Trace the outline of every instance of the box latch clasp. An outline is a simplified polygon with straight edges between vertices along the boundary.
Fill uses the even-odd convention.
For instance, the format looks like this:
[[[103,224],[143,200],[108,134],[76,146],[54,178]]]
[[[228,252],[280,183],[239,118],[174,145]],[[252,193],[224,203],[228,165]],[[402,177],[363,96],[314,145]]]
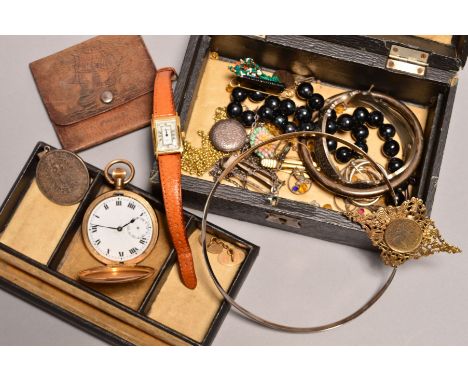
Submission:
[[[283,225],[294,228],[299,229],[301,228],[301,221],[300,219],[280,214],[269,212],[268,214],[267,212],[265,219],[266,221],[280,225]]]
[[[392,45],[390,51],[386,66],[388,70],[389,69],[408,73],[420,76],[424,76],[426,72],[426,68],[428,65],[428,61],[429,53],[422,51],[417,50],[396,45]]]

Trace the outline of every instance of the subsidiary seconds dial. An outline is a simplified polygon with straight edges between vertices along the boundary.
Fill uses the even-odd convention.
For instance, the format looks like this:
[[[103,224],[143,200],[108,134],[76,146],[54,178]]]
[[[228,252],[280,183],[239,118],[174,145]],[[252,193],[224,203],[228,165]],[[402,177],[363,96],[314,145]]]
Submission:
[[[88,219],[85,228],[89,246],[94,256],[98,255],[100,261],[107,263],[135,263],[151,250],[150,245],[153,247],[155,231],[155,222],[154,212],[149,210],[146,201],[139,201],[128,192],[115,194],[107,197],[102,200],[97,200],[94,208],[90,209]]]

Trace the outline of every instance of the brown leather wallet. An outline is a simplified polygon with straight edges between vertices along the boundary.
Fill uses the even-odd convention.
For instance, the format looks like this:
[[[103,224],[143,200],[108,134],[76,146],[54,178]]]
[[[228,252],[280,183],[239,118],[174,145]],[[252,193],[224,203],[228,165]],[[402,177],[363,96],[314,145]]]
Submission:
[[[152,126],[153,140],[156,156],[158,161],[160,180],[168,225],[174,247],[177,255],[181,279],[185,286],[191,289],[196,288],[197,282],[192,254],[186,233],[182,205],[181,180],[181,154],[183,147],[180,132],[179,120],[173,103],[172,80],[176,74],[174,68],[161,68],[156,74],[154,88],[154,100]]]
[[[152,109],[152,96],[155,67],[141,37],[137,36],[98,36],[59,52],[31,63],[30,68],[43,102],[63,148],[73,151],[83,150],[137,130],[150,124]]]

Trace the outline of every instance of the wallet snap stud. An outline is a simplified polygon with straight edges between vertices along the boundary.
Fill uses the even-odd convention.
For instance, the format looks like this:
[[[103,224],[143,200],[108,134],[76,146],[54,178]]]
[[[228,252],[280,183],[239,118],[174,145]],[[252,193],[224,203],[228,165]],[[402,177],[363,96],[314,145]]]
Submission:
[[[112,102],[113,100],[113,94],[112,92],[107,90],[102,93],[101,94],[100,98],[103,103],[108,104]]]

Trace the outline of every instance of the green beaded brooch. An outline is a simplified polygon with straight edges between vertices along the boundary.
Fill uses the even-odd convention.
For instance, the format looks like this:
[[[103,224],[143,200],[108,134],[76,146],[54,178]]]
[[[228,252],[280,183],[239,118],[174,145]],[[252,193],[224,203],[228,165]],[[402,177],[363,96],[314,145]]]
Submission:
[[[250,85],[260,90],[265,89],[270,89],[275,90],[280,92],[285,89],[285,85],[281,81],[279,77],[275,75],[269,75],[263,71],[259,65],[251,58],[246,58],[244,59],[240,59],[240,61],[234,65],[228,67],[230,71],[236,75],[240,82]]]

